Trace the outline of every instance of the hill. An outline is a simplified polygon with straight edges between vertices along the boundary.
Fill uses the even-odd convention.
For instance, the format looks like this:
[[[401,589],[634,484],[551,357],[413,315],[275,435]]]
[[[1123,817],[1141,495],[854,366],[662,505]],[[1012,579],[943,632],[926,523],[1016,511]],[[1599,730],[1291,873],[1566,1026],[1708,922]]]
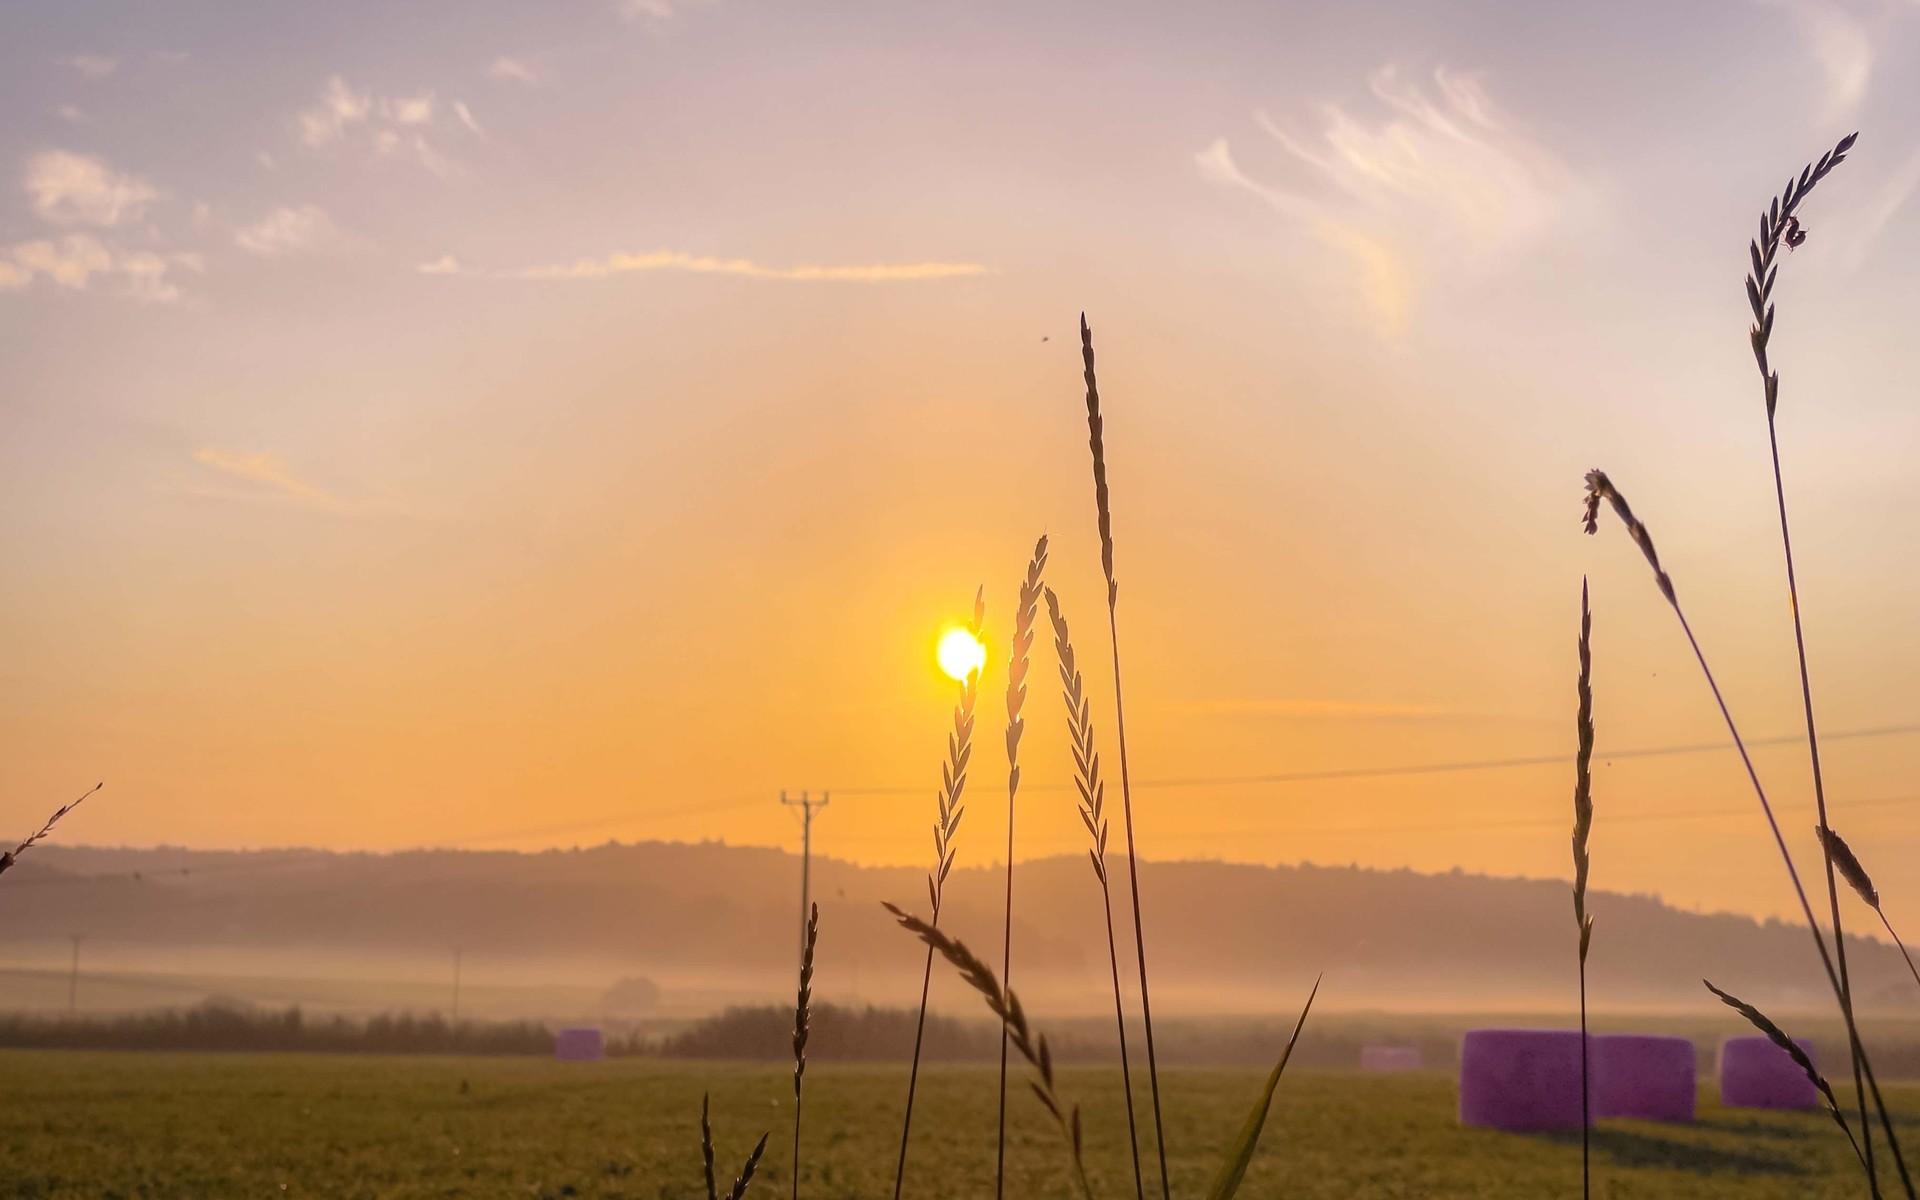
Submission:
[[[546,852],[419,851],[387,854],[286,850],[241,852],[55,847],[38,850],[0,884],[0,950],[13,968],[38,970],[63,1001],[68,934],[83,933],[90,968],[209,977],[208,991],[230,976],[432,980],[422,1003],[439,1003],[451,947],[462,947],[476,1004],[488,988],[530,990],[509,1008],[537,1007],[531,990],[572,988],[539,1003],[579,1009],[620,976],[644,975],[662,986],[667,1012],[690,1013],[733,1002],[776,1000],[788,992],[797,939],[798,859],[784,851],[707,842],[619,844]],[[1572,977],[1571,910],[1564,882],[1310,865],[1264,866],[1212,861],[1145,862],[1140,872],[1157,1009],[1192,1014],[1273,1012],[1324,969],[1329,1007],[1423,1011],[1560,1009]],[[1821,1008],[1824,985],[1803,928],[1740,916],[1679,911],[1654,897],[1599,893],[1591,975],[1597,1007],[1621,1010],[1701,1008],[1703,975],[1776,1009]],[[921,871],[815,859],[814,895],[822,907],[820,994],[838,1002],[906,1003],[916,996],[922,952],[879,908],[882,899],[924,909],[926,892]],[[1066,1014],[1102,1012],[1108,984],[1098,893],[1085,859],[1052,858],[1019,865],[1015,979],[1032,1004]],[[943,923],[997,961],[999,876],[991,865],[955,869]],[[1881,1007],[1909,1006],[1911,981],[1890,945],[1850,938],[1861,993]],[[935,993],[947,1009],[968,1014],[970,1001],[952,988]],[[304,996],[284,989],[257,998],[297,1003]]]

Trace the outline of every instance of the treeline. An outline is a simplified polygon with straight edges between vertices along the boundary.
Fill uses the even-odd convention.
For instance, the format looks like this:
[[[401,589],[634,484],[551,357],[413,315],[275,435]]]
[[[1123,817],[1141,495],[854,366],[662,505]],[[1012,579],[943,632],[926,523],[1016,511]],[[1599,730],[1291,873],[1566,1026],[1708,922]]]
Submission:
[[[545,1024],[528,1021],[449,1021],[438,1015],[385,1014],[359,1019],[342,1016],[310,1017],[297,1007],[280,1010],[262,1010],[215,1004],[106,1017],[0,1016],[0,1047],[61,1049],[338,1052],[412,1054],[543,1055],[553,1053],[553,1034]],[[632,1051],[636,1046],[609,1044],[609,1052]]]
[[[741,1006],[726,1009],[662,1040],[653,1051],[666,1058],[776,1060],[793,1056],[793,1009],[773,1006]],[[904,1060],[912,1053],[917,1012],[908,1009],[867,1007],[859,1009],[817,1002],[810,1009],[808,1055],[822,1061]],[[997,1055],[1000,1039],[999,1026],[964,1022],[934,1014],[927,1014],[922,1059],[944,1061],[985,1059]]]

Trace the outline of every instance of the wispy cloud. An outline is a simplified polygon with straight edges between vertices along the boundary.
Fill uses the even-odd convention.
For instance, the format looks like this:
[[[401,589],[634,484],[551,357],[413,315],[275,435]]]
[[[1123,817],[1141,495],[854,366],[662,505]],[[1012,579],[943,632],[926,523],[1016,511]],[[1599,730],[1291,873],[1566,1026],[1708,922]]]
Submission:
[[[448,254],[444,254],[435,259],[420,264],[415,268],[418,273],[430,275],[453,275],[461,273],[461,265],[456,258]]]
[[[538,83],[538,76],[534,70],[522,60],[512,57],[503,55],[495,58],[485,72],[490,79],[532,85]]]
[[[277,257],[322,251],[339,242],[343,236],[326,212],[317,206],[309,204],[293,207],[278,207],[257,221],[238,230],[235,235],[236,245],[250,253],[264,257]]]
[[[762,280],[873,283],[907,282],[981,276],[991,273],[988,267],[978,263],[935,261],[850,265],[803,265],[776,267],[741,258],[721,258],[674,251],[656,251],[636,254],[624,253],[501,272],[477,272],[495,277],[534,280],[586,280],[639,272],[674,272],[723,275]],[[432,273],[474,274],[452,263],[452,269]]]
[[[1390,65],[1373,73],[1367,82],[1374,113],[1358,117],[1337,104],[1322,105],[1314,134],[1302,133],[1263,111],[1253,118],[1268,140],[1259,144],[1267,159],[1278,158],[1269,183],[1243,168],[1228,138],[1219,138],[1195,156],[1197,165],[1208,181],[1253,195],[1361,267],[1369,302],[1390,329],[1401,327],[1421,263],[1438,258],[1487,262],[1540,236],[1565,215],[1579,194],[1578,182],[1554,154],[1528,136],[1493,100],[1478,77],[1440,69],[1426,82],[1408,80]]]
[[[120,64],[117,58],[95,54],[77,54],[60,58],[59,62],[89,79],[102,79],[114,74]]]
[[[1802,41],[1822,71],[1826,85],[1825,118],[1831,120],[1845,116],[1856,107],[1867,91],[1875,61],[1874,38],[1865,25],[1848,10],[1824,0],[1761,0],[1768,5],[1784,9],[1798,26]]]
[[[473,134],[483,136],[485,132],[466,104],[456,99],[450,106],[462,124]]]
[[[140,217],[158,192],[140,177],[116,171],[98,157],[62,150],[50,150],[33,155],[26,164],[24,186],[36,215],[56,225],[84,225],[111,227]]]
[[[333,76],[327,81],[317,102],[297,115],[302,142],[310,148],[319,148],[341,139],[349,130],[366,122],[372,111],[372,100],[370,96],[353,91],[341,77]]]
[[[433,90],[424,90],[410,95],[383,97],[357,90],[338,75],[329,78],[315,102],[295,115],[295,123],[301,142],[310,150],[319,151],[340,145],[357,145],[382,157],[407,155],[437,175],[452,175],[455,166],[429,136],[440,126],[441,105]],[[479,128],[464,104],[456,102],[452,107],[456,119],[476,134]]]
[[[182,296],[175,279],[179,271],[198,272],[204,268],[201,258],[195,254],[121,250],[91,234],[79,233],[48,239],[33,239],[0,248],[0,291],[21,291],[40,279],[66,290],[84,291],[97,281],[105,282],[113,294],[148,303],[171,303]]]
[[[273,499],[331,511],[338,511],[343,506],[336,497],[298,477],[277,454],[270,452],[242,452],[206,446],[194,452],[192,460],[216,473],[248,485],[247,491],[239,494],[240,498]]]

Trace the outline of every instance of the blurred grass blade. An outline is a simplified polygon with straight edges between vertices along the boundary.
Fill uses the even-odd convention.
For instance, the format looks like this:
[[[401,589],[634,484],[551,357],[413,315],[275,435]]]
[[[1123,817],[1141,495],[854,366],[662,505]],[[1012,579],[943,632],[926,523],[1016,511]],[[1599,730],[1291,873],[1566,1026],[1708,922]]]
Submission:
[[[1226,1160],[1207,1193],[1208,1200],[1228,1200],[1236,1194],[1251,1163],[1277,1088],[1315,999],[1321,979],[1317,979],[1280,1059],[1269,1074],[1264,1087],[1237,1136],[1230,1146]]]

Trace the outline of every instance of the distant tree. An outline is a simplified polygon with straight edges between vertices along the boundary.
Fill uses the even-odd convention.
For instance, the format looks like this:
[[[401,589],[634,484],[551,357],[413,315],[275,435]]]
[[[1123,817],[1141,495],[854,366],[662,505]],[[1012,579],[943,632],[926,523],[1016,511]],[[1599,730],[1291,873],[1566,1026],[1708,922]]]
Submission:
[[[619,979],[606,991],[601,1002],[603,1008],[609,1012],[621,1014],[639,1014],[651,1012],[657,1007],[660,999],[660,989],[651,979],[641,976],[631,976]]]

